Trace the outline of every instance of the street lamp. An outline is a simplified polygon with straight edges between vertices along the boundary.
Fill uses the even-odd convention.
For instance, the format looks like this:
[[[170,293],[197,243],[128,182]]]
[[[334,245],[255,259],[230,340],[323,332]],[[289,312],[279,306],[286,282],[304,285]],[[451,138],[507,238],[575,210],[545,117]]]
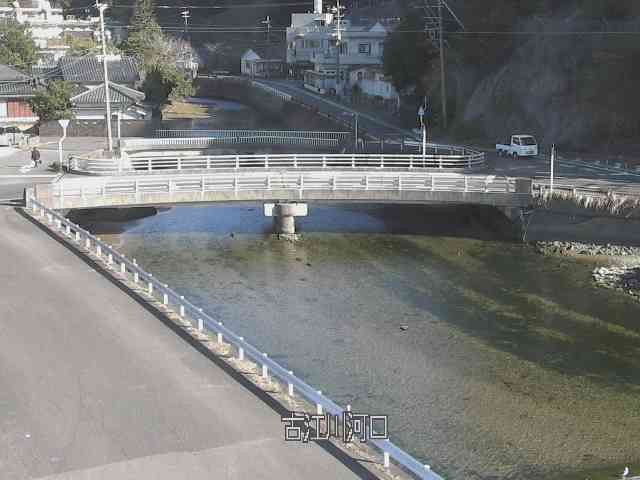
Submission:
[[[70,121],[67,119],[59,119],[58,122],[60,126],[61,126],[63,130],[63,134],[58,143],[58,149],[59,171],[62,172],[63,154],[63,143],[66,138],[67,134],[67,128]]]

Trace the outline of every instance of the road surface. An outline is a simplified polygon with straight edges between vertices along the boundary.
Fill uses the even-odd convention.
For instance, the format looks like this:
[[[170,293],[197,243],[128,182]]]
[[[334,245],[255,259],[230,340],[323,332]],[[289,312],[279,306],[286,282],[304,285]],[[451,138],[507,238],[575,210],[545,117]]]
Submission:
[[[280,415],[102,275],[12,208],[0,206],[0,286],[0,478],[4,480],[31,479],[64,480],[203,479],[354,478],[364,474],[357,465],[346,466],[319,446],[284,442]]]

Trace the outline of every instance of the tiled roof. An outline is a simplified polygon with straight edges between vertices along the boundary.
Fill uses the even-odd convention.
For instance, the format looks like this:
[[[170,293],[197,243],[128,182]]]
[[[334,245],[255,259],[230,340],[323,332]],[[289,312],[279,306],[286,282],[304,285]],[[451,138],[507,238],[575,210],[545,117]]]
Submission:
[[[35,88],[31,82],[12,82],[4,83],[0,82],[0,97],[28,97],[33,96],[35,92]]]
[[[99,83],[104,81],[103,68],[102,60],[94,56],[88,57],[62,57],[59,62],[59,66],[64,80],[76,83]],[[120,59],[112,60],[108,60],[108,66],[109,80],[118,83],[133,84],[139,80],[139,73],[133,57],[123,57]]]
[[[110,104],[129,105],[143,101],[145,98],[145,93],[124,86],[109,82]],[[104,84],[90,89],[71,98],[71,101],[74,106],[102,106],[105,102],[105,93]]]

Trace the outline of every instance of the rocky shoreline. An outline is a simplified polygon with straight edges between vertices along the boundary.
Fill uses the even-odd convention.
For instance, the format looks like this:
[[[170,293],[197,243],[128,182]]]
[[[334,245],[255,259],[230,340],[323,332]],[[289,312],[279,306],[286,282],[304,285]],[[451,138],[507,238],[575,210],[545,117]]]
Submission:
[[[534,243],[537,252],[546,255],[552,255],[573,256],[577,255],[592,256],[634,257],[635,256],[640,257],[640,247],[626,246],[608,244],[603,245],[588,243],[560,241],[556,241],[544,242],[540,241]]]
[[[535,247],[538,252],[544,255],[577,256],[585,256],[594,257],[598,256],[611,257],[624,260],[621,265],[612,265],[605,267],[597,267],[593,270],[592,277],[596,284],[602,287],[621,291],[640,300],[640,248],[636,247],[607,244],[603,245],[574,242],[552,241],[554,242],[536,242]]]
[[[596,268],[593,272],[593,278],[596,284],[603,287],[622,291],[640,300],[640,264],[633,266],[624,266],[602,267]]]

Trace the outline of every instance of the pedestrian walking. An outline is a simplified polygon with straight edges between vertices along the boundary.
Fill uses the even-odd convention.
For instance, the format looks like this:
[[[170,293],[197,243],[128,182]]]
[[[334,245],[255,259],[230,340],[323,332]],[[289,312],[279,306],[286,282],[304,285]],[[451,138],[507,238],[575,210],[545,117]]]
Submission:
[[[41,155],[36,146],[32,150],[31,154],[31,158],[34,164],[34,168],[38,166],[38,164],[42,164],[41,157]]]

